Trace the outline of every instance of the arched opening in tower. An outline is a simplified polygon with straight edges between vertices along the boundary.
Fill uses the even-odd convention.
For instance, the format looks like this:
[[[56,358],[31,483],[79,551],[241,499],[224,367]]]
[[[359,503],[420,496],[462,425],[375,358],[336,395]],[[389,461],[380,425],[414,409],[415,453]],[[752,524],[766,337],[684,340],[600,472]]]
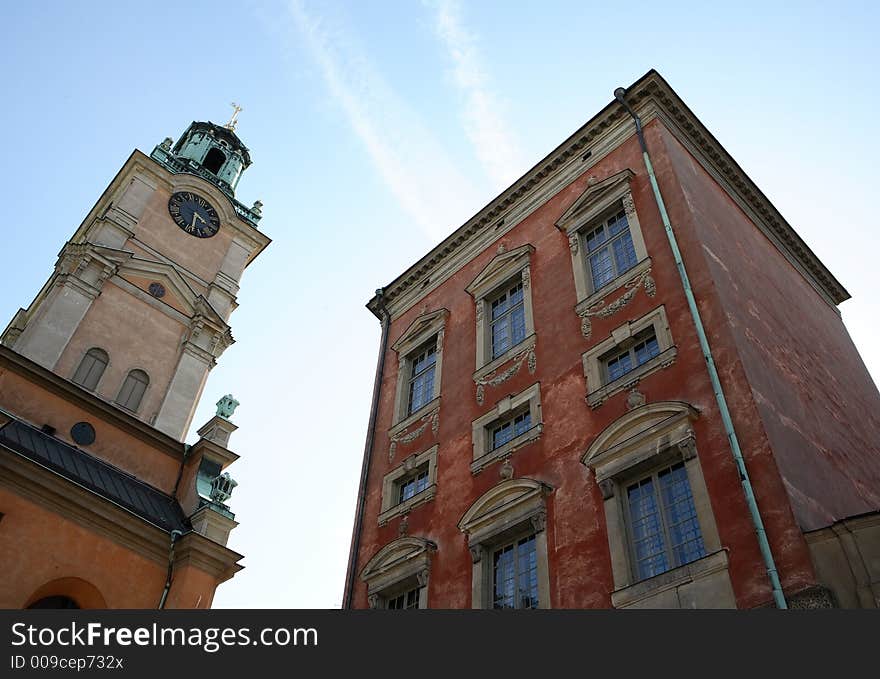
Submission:
[[[215,147],[216,148],[211,148],[207,154],[203,163],[203,167],[210,172],[217,175],[221,167],[222,167],[226,160],[224,153]]]

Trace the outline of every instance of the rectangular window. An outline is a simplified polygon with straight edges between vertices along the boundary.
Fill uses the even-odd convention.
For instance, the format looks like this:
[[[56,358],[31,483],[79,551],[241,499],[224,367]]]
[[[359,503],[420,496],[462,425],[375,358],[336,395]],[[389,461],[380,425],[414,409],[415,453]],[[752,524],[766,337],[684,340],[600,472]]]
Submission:
[[[387,599],[386,608],[390,610],[419,609],[419,600],[421,588],[419,587],[403,593],[395,597]]]
[[[530,412],[526,411],[492,429],[492,450],[499,448],[515,438],[528,431],[531,425],[531,419]]]
[[[637,258],[625,211],[621,210],[584,236],[585,255],[587,260],[593,291],[598,290],[637,264]]]
[[[407,415],[414,413],[434,399],[434,384],[437,355],[436,350],[436,338],[415,354],[411,360],[411,368],[408,395]]]
[[[704,544],[684,463],[678,463],[628,486],[626,492],[631,549],[633,554],[635,575],[640,581],[693,561],[706,555]]]
[[[496,358],[524,340],[526,336],[526,321],[522,281],[507,289],[491,303],[491,331],[492,359]]]
[[[607,376],[607,382],[612,382],[635,369],[659,354],[660,350],[655,331],[653,325],[635,336],[633,344],[627,349],[617,352],[605,361]]]
[[[493,555],[493,609],[533,609],[538,608],[537,560],[535,535],[531,535],[496,550]]]
[[[399,483],[398,498],[398,504],[405,501],[426,489],[429,484],[429,473],[428,466],[426,465],[418,470],[416,474],[406,478]]]

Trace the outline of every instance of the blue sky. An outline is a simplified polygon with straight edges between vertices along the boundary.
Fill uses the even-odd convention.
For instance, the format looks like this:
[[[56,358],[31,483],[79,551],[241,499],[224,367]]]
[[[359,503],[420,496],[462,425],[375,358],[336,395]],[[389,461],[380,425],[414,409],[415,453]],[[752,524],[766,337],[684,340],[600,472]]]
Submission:
[[[231,447],[243,457],[229,470],[240,483],[230,503],[241,522],[229,545],[245,554],[246,569],[218,590],[215,607],[336,607],[340,605],[379,336],[378,321],[363,307],[376,288],[389,282],[608,103],[616,86],[626,85],[656,67],[854,296],[840,307],[844,320],[875,380],[880,376],[876,256],[873,113],[880,103],[875,77],[880,60],[875,31],[880,16],[875,3],[717,3],[465,2],[254,2],[69,2],[39,0],[4,4],[0,13],[0,86],[5,152],[0,171],[0,195],[8,213],[3,230],[2,325],[31,300],[52,270],[56,255],[134,148],[148,152],[167,135],[176,140],[191,120],[227,121],[232,100],[243,106],[237,130],[255,160],[240,182],[237,197],[246,204],[264,201],[262,229],[275,241],[245,274],[232,326],[237,341],[210,376],[192,431],[209,418],[220,395],[231,391],[240,401]]]

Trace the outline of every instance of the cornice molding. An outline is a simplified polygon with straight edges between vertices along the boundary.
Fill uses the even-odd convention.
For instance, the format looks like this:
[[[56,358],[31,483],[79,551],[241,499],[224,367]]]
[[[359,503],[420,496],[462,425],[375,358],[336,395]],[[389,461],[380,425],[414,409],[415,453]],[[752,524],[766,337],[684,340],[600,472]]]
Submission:
[[[396,279],[383,288],[384,301],[394,319],[446,280],[492,242],[499,238],[615,148],[635,134],[629,115],[615,99],[513,184]],[[738,203],[748,207],[747,213],[783,254],[830,304],[835,305],[849,298],[849,294],[796,233],[760,190],[657,72],[651,70],[627,89],[627,97],[631,105],[656,109],[656,116],[684,141],[689,149]],[[366,306],[379,318],[378,298],[374,296]]]

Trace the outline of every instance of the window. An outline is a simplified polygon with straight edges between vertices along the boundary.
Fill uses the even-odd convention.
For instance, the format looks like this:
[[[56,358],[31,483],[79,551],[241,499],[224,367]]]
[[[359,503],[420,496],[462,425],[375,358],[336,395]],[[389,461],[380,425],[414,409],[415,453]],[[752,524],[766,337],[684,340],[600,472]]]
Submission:
[[[627,519],[635,574],[638,579],[645,579],[699,559],[706,554],[690,486],[683,462],[679,462],[626,487]]]
[[[87,351],[72,378],[73,382],[89,390],[95,390],[109,362],[109,357],[107,353],[99,348],[92,348]]]
[[[634,344],[621,351],[615,351],[613,355],[605,360],[607,379],[609,383],[632,371],[660,353],[659,346],[653,326],[635,335],[633,339]]]
[[[636,174],[627,169],[598,182],[590,184],[556,223],[557,228],[565,232],[569,239],[578,303],[575,310],[579,314],[625,283],[631,278],[647,270],[650,265],[631,191],[631,183]]]
[[[542,482],[526,478],[512,478],[500,482],[476,500],[459,522],[458,527],[466,535],[473,562],[472,581],[472,608],[519,609],[550,608],[549,591],[548,548],[546,526],[546,498],[552,489]]]
[[[508,443],[515,438],[521,435],[530,429],[531,418],[530,413],[527,411],[503,423],[493,429],[492,438],[492,450],[497,449]]]
[[[497,255],[465,289],[475,300],[476,329],[477,335],[475,381],[491,372],[526,349],[528,340],[535,334],[532,305],[530,257],[534,247],[528,244]]]
[[[149,384],[149,377],[144,371],[136,369],[129,372],[124,381],[116,400],[117,404],[126,409],[132,412],[137,412],[144,394]]]
[[[390,610],[399,610],[416,609],[420,608],[419,603],[422,587],[417,587],[392,598],[386,600],[386,608]]]
[[[593,290],[598,290],[636,265],[637,259],[625,212],[622,209],[606,219],[596,228],[586,234],[583,239],[585,254],[590,273]]]
[[[525,309],[523,294],[523,285],[521,281],[509,288],[491,302],[491,333],[492,355],[493,360],[503,355],[512,347],[523,341],[526,336]]]
[[[543,431],[540,397],[540,383],[536,383],[518,394],[501,399],[494,408],[472,423],[473,460],[471,467],[472,473],[477,473],[487,466],[508,456],[521,447],[537,439]]]
[[[431,500],[436,493],[437,461],[438,444],[418,454],[411,455],[402,461],[400,465],[390,471],[383,479],[381,511],[379,517],[379,525],[383,525],[393,518],[409,512],[414,508]]]
[[[410,373],[408,395],[407,416],[419,410],[434,398],[434,391],[435,371],[437,359],[436,348],[436,337],[433,337],[429,344],[424,347],[413,357],[408,359]]]
[[[727,554],[721,546],[697,450],[696,436],[691,424],[699,417],[698,411],[687,403],[662,401],[636,407],[611,424],[596,437],[581,460],[592,472],[602,496],[615,590],[611,594],[615,608],[736,608],[736,603],[728,571]]]
[[[428,594],[430,570],[433,556],[437,548],[434,543],[426,539],[412,536],[404,536],[393,541],[382,548],[369,560],[363,569],[360,577],[367,586],[367,599],[371,608],[400,609],[424,609],[428,607]]]
[[[533,534],[493,551],[493,609],[533,609],[538,607],[537,561],[536,540]]]
[[[407,477],[398,484],[398,504],[402,503],[426,489],[429,484],[429,475],[428,466],[424,465],[418,469],[414,475]]]
[[[674,363],[677,355],[664,307],[660,306],[639,319],[629,321],[614,329],[608,337],[594,346],[582,355],[583,368],[587,383],[587,401],[591,408],[597,408],[614,395],[632,387],[649,375]]]
[[[442,353],[445,322],[449,312],[445,308],[418,316],[392,346],[398,357],[398,375],[392,428],[389,433],[390,437],[406,428],[427,411],[440,396],[442,369]]]

